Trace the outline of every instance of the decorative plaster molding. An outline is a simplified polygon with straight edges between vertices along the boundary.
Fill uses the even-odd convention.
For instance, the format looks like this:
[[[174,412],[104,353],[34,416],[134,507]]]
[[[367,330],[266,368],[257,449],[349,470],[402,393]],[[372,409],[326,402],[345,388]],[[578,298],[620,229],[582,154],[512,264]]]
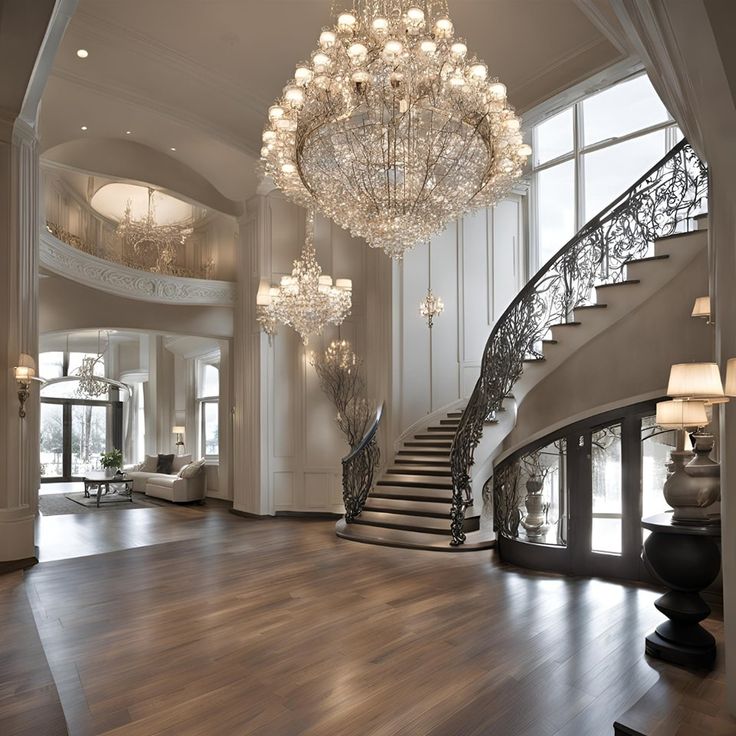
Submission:
[[[180,277],[146,272],[111,262],[83,252],[61,241],[43,228],[40,240],[40,259],[41,265],[56,274],[93,288],[127,298],[164,304],[214,306],[233,306],[235,302],[235,284],[231,282]]]

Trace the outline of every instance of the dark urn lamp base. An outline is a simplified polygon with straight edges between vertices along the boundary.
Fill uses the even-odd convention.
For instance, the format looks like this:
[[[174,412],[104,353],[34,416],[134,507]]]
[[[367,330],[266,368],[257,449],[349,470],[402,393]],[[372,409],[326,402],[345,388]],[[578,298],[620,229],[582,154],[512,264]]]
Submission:
[[[688,668],[713,668],[716,654],[715,638],[699,624],[712,610],[699,594],[717,578],[720,567],[720,550],[716,542],[720,536],[719,522],[704,524],[674,524],[671,514],[662,514],[642,520],[642,526],[652,532],[644,544],[642,558],[648,568],[669,590],[655,601],[655,607],[667,617],[646,639],[645,654]]]

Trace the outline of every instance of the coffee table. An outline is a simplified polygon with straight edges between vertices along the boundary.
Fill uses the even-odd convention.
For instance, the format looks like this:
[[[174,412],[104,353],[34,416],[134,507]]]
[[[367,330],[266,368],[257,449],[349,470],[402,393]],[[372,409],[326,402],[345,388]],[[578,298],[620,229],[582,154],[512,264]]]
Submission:
[[[133,491],[133,479],[124,474],[120,475],[116,475],[103,472],[92,472],[85,476],[83,480],[84,486],[84,497],[89,499],[91,490],[96,492],[96,504],[99,508],[102,495],[111,495],[128,496],[129,500],[133,503],[132,489]]]

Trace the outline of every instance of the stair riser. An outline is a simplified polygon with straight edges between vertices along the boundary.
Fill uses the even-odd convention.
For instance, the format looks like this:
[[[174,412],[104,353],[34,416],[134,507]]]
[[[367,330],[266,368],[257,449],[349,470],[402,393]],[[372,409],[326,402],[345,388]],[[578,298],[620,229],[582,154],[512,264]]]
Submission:
[[[451,483],[440,480],[430,477],[420,480],[408,479],[404,479],[400,476],[396,475],[379,480],[376,486],[396,486],[412,488],[431,488],[451,491],[452,487]]]
[[[386,470],[386,475],[406,475],[407,473],[416,474],[421,474],[422,476],[441,477],[451,478],[451,473],[449,467],[436,467],[436,468],[420,465],[415,469],[410,465],[403,467],[393,467]]]

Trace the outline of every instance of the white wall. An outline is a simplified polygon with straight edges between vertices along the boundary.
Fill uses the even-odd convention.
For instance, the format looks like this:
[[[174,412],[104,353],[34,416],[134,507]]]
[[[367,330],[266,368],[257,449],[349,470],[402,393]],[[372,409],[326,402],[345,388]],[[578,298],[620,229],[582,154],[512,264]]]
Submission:
[[[513,195],[491,208],[479,210],[450,225],[428,245],[417,246],[394,266],[393,342],[394,346],[393,389],[393,426],[401,432],[425,415],[456,400],[470,396],[478,376],[483,349],[495,322],[519,290],[525,279],[525,244],[524,197]],[[445,311],[436,318],[431,332],[419,312],[419,305],[431,283],[432,291],[444,301]]]
[[[365,360],[370,352],[366,308],[366,270],[368,260],[386,257],[367,248],[344,231],[323,218],[317,218],[315,225],[315,249],[323,272],[338,278],[347,277],[353,280],[353,312],[339,328],[327,327],[323,336],[312,337],[306,349],[292,328],[281,326],[270,347],[266,347],[265,405],[267,412],[267,426],[262,426],[262,439],[267,441],[265,456],[267,465],[265,477],[268,484],[272,511],[342,512],[341,459],[349,448],[336,425],[334,407],[322,391],[310,360],[310,352],[322,350],[338,335],[351,341],[357,354]],[[305,211],[292,205],[275,191],[267,197],[266,209],[271,236],[270,271],[261,276],[276,284],[281,276],[291,272],[293,260],[298,257],[304,241]],[[387,354],[383,363],[387,371],[390,358]]]

